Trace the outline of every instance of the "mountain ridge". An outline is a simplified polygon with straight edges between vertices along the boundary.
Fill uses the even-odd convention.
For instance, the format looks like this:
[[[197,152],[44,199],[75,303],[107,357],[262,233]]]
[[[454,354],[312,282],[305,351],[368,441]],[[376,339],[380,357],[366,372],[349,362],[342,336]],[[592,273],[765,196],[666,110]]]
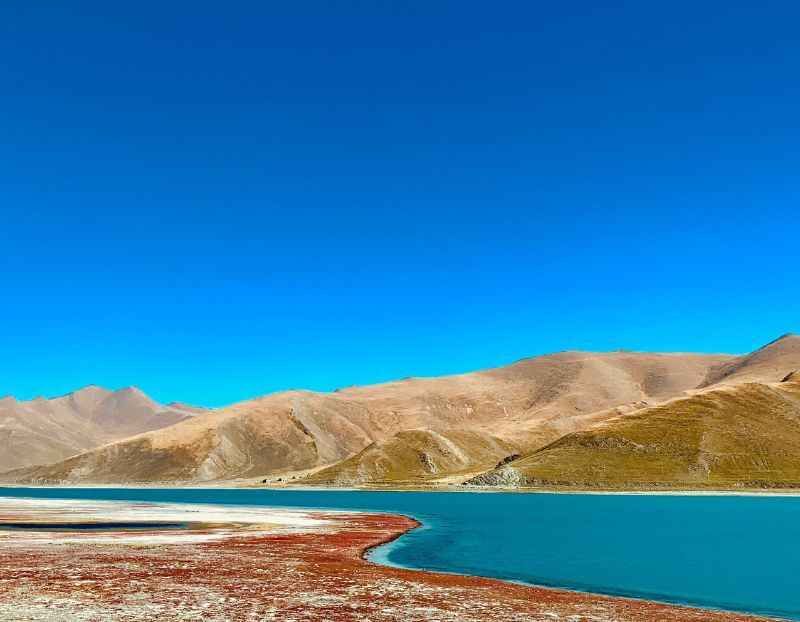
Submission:
[[[460,429],[473,433],[476,440],[487,435],[516,449],[537,446],[584,426],[598,417],[612,416],[608,408],[636,409],[653,400],[694,388],[705,378],[711,366],[728,360],[728,355],[628,353],[587,353],[574,351],[523,359],[508,366],[437,378],[414,378],[363,387],[350,387],[329,393],[294,390],[246,400],[152,432],[148,432],[73,456],[61,463],[40,469],[31,475],[32,481],[89,483],[140,482],[208,482],[267,477],[286,472],[303,473],[327,467],[354,456],[371,444],[410,429],[425,428],[437,430]],[[108,468],[121,454],[131,463],[127,468]],[[504,456],[491,455],[492,464]]]
[[[175,424],[195,414],[187,410],[162,406],[134,386],[111,390],[95,385],[88,385],[74,391],[51,398],[40,396],[30,400],[18,400],[12,395],[0,399],[0,471],[29,467],[34,464],[46,464],[143,432]]]
[[[689,353],[597,352],[566,351],[521,359],[509,365],[439,378],[411,378],[373,385],[345,387],[326,394],[298,389],[265,395],[211,411],[184,409],[182,421],[111,441],[42,466],[28,466],[2,479],[33,484],[208,484],[236,482],[247,485],[278,481],[310,485],[401,487],[454,485],[623,488],[685,486],[794,485],[794,458],[774,458],[770,449],[793,456],[800,448],[793,443],[794,373],[800,370],[800,337],[789,333],[751,353],[739,356]],[[734,463],[748,464],[751,458],[737,426],[750,426],[759,444],[750,481]],[[631,446],[622,431],[636,438],[647,438],[648,426],[673,442],[666,451],[657,443],[634,442],[645,448],[628,455],[624,451]],[[714,439],[730,449],[734,467],[718,452],[704,453],[703,439]],[[648,471],[646,462],[664,460],[671,450],[667,481]],[[708,482],[694,472],[698,466],[684,457],[709,454]],[[120,390],[106,402],[121,405],[135,391]],[[787,471],[784,476],[757,465],[774,464]],[[742,408],[748,408],[759,417],[749,418]]]

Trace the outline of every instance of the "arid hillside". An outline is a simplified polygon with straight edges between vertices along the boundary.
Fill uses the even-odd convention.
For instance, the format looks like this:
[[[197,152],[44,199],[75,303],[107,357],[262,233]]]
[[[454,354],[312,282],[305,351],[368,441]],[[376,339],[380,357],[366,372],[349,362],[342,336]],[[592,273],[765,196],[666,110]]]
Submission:
[[[362,484],[380,480],[395,481],[477,473],[497,463],[504,453],[530,452],[567,434],[617,415],[679,396],[701,384],[713,368],[736,358],[726,355],[620,353],[565,352],[523,360],[505,367],[461,375],[428,379],[417,378],[366,387],[353,387],[327,394],[304,391],[284,392],[242,402],[221,410],[199,415],[175,425],[96,448],[51,465],[14,475],[19,480],[37,483],[85,483],[208,482],[279,477],[290,473],[300,475],[352,459],[338,471],[318,475],[341,484]]]
[[[303,483],[351,486],[367,484],[396,486],[400,485],[413,486],[459,477],[463,479],[476,471],[491,468],[518,450],[520,446],[512,441],[499,439],[484,432],[451,429],[447,430],[413,429],[402,431],[384,440],[373,443],[354,456],[319,471],[303,479]]]
[[[350,486],[435,486],[467,483],[476,486],[604,488],[671,488],[792,487],[800,485],[800,389],[796,379],[800,364],[800,336],[787,335],[748,355],[653,354],[622,351],[606,353],[564,352],[522,360],[505,367],[440,378],[417,378],[326,393],[288,391],[245,401],[216,411],[200,412],[178,404],[168,411],[132,389],[112,393],[90,388],[54,401],[26,420],[26,435],[5,433],[9,467],[20,466],[21,455],[51,463],[4,474],[4,481],[46,484],[206,483],[223,482]]]
[[[788,334],[747,355],[734,358],[713,366],[702,386],[711,386],[717,384],[735,384],[744,381],[771,382],[779,382],[788,374],[800,369],[800,335]]]
[[[177,404],[162,406],[134,387],[112,391],[95,386],[88,386],[63,396],[50,399],[41,397],[28,401],[19,401],[10,396],[0,399],[0,471],[51,463],[92,448],[146,431],[156,430],[179,422],[204,410]]]
[[[469,485],[629,489],[679,488],[694,489],[766,488],[794,488],[800,486],[800,381],[791,376],[782,383],[748,383],[724,386],[610,419],[587,429],[569,434],[521,459],[469,480]]]

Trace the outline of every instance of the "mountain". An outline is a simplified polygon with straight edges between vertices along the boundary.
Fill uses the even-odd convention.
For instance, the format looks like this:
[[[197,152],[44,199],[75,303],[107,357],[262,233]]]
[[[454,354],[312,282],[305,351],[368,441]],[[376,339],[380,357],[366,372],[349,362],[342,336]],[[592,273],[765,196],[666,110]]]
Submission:
[[[800,378],[794,373],[781,383],[747,382],[731,386],[722,385],[707,391],[609,419],[599,424],[565,436],[521,459],[469,480],[467,484],[486,485],[628,489],[679,488],[693,489],[764,488],[792,488],[800,486]]]
[[[800,367],[800,335],[788,334],[773,341],[750,354],[725,361],[713,367],[702,386],[707,387],[716,384],[732,384],[748,380],[764,382],[777,382]]]
[[[20,401],[10,396],[0,399],[0,471],[51,463],[81,452],[136,434],[173,425],[196,413],[188,408],[164,407],[133,387],[112,391],[96,386],[88,386],[63,396],[50,399],[42,397],[27,401]]]
[[[700,385],[713,369],[736,358],[726,355],[618,353],[565,352],[526,359],[505,367],[440,378],[416,378],[365,387],[352,387],[326,394],[307,391],[288,391],[250,400],[192,418],[154,432],[146,432],[25,473],[23,480],[36,483],[125,483],[170,482],[192,483],[309,475],[343,484],[357,484],[474,474],[488,468],[510,453],[529,453],[562,436],[625,412],[631,412],[680,395]],[[350,460],[334,471],[313,472]]]
[[[107,392],[94,388],[45,402],[27,422],[26,435],[5,443],[18,464],[23,453],[47,464],[5,474],[3,480],[42,484],[262,482],[309,485],[408,487],[466,483],[474,486],[557,487],[611,489],[800,487],[800,336],[787,335],[747,355],[729,355],[563,352],[521,360],[508,366],[440,378],[416,378],[325,393],[286,391],[242,402],[211,412],[182,405],[134,407],[143,397],[134,390]],[[85,414],[65,420],[61,408]],[[164,410],[180,420],[167,426]]]

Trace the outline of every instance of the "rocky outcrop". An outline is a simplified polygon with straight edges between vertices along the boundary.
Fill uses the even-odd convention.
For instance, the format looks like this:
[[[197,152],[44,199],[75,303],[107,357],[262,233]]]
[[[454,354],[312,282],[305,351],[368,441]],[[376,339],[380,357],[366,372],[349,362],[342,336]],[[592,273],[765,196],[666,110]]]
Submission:
[[[497,463],[496,468],[500,468],[523,457],[520,453],[515,453],[505,457]]]
[[[520,487],[528,485],[528,480],[516,469],[512,467],[502,467],[466,480],[462,485],[469,486]]]
[[[792,372],[785,376],[781,382],[785,383],[786,382],[800,382],[800,369]]]

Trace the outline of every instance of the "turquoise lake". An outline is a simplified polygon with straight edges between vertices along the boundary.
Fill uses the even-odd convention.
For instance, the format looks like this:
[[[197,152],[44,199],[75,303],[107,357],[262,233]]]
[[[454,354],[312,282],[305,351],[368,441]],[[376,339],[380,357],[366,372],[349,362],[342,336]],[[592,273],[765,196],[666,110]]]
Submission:
[[[0,496],[204,503],[376,511],[408,514],[420,520],[424,526],[373,552],[372,560],[414,568],[479,575],[565,588],[763,614],[800,620],[800,498],[792,497],[471,493],[325,491],[283,491],[240,489],[60,489],[0,488]]]

